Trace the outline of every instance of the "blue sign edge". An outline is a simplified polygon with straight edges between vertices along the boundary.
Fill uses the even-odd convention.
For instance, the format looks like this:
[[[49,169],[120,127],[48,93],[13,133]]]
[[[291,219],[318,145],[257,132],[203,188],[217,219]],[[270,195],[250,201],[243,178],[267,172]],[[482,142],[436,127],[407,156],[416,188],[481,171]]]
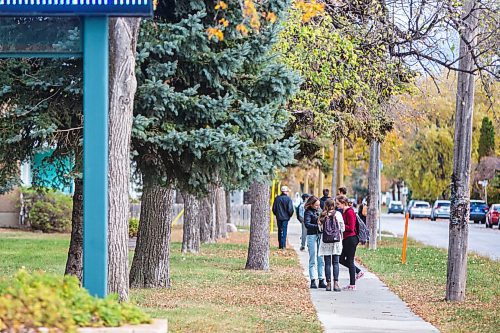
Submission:
[[[43,16],[47,17],[54,16],[96,16],[119,17],[153,17],[153,5],[152,1],[145,5],[132,5],[134,6],[120,5],[94,6],[83,6],[79,5],[72,8],[70,6],[64,5],[41,8],[41,5],[19,5],[7,7],[0,6],[0,16],[6,17],[13,16]]]

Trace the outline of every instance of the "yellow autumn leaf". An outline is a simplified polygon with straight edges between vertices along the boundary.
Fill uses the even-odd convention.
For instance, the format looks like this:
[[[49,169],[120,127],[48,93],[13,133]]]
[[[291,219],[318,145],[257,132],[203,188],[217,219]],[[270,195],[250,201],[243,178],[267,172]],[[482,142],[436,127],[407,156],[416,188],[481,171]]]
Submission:
[[[247,27],[243,24],[239,24],[236,26],[236,30],[242,34],[243,36],[247,36],[249,31]]]
[[[277,19],[277,17],[275,13],[271,12],[269,12],[265,17],[267,18],[265,19],[271,23],[275,23]]]
[[[207,29],[207,31],[208,39],[211,40],[215,37],[219,41],[223,41],[224,37],[224,35],[222,31],[218,28],[211,27]]]

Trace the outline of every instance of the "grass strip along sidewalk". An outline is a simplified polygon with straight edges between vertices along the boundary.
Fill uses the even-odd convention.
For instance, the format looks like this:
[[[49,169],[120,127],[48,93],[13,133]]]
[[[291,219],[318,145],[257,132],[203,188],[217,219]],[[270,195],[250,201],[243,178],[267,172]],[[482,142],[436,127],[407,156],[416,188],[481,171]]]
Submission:
[[[466,301],[462,303],[449,303],[445,301],[447,265],[447,251],[409,240],[407,252],[407,265],[401,265],[401,256],[402,238],[383,238],[376,251],[370,251],[363,247],[358,247],[357,255],[359,260],[382,280],[398,295],[405,301],[414,312],[435,326],[442,332],[464,332],[497,333],[500,326],[500,320],[498,314],[500,302],[500,290],[498,286],[498,278],[500,271],[500,262],[491,260],[474,254],[469,254],[468,261],[468,272],[466,296]]]
[[[172,289],[131,290],[131,300],[154,317],[169,319],[169,332],[321,332],[321,326],[310,298],[307,282],[304,278],[297,256],[293,250],[279,251],[273,246],[271,252],[271,269],[269,273],[244,270],[248,244],[248,233],[236,233],[216,244],[203,245],[200,255],[183,254],[180,252],[182,235],[182,231],[177,228],[172,233],[171,264]],[[69,235],[50,235],[8,231],[2,230],[0,234],[0,276],[10,276],[23,266],[28,270],[42,270],[63,275],[69,242]]]

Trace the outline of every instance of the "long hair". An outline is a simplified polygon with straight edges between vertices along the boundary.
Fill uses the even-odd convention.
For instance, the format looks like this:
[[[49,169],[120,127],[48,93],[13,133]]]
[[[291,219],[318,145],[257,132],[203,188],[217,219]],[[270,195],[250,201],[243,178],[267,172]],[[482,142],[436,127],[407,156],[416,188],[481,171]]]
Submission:
[[[336,200],[340,203],[344,205],[351,206],[352,204],[352,202],[346,197],[348,196],[343,195],[339,195],[334,199]]]
[[[304,206],[306,210],[310,208],[318,201],[320,200],[315,196],[310,196],[307,200]]]
[[[325,222],[329,212],[335,209],[335,199],[331,198],[330,198],[325,201],[325,203],[324,208],[321,214],[320,219],[321,223],[323,223]]]

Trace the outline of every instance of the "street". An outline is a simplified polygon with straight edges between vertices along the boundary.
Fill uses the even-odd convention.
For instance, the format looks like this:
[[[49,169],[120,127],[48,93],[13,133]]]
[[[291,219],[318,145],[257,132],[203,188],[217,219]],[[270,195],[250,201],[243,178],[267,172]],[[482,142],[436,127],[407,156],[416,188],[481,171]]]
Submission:
[[[448,220],[443,220],[431,221],[427,219],[417,219],[413,220],[409,220],[408,236],[412,238],[428,245],[444,248],[448,248]],[[477,253],[481,255],[489,257],[496,260],[500,260],[500,231],[496,225],[493,229],[487,229],[484,224],[475,224],[471,222],[469,225],[469,234],[468,251]],[[387,231],[402,236],[404,233],[405,220],[402,214],[397,215],[391,214],[382,214],[381,225],[382,230]]]

